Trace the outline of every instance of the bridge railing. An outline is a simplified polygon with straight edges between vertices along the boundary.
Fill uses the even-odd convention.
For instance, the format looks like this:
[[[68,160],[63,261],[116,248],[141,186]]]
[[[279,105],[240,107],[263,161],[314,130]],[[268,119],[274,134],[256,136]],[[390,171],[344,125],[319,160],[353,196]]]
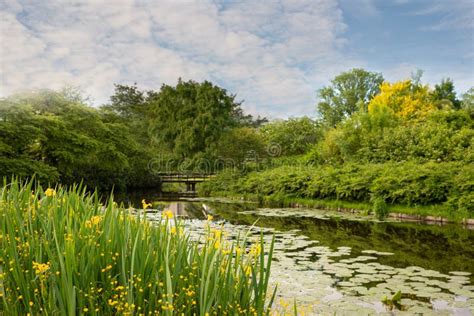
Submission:
[[[163,174],[159,174],[159,176],[162,182],[200,182],[211,179],[211,178],[215,176],[214,174],[194,173],[161,173]]]

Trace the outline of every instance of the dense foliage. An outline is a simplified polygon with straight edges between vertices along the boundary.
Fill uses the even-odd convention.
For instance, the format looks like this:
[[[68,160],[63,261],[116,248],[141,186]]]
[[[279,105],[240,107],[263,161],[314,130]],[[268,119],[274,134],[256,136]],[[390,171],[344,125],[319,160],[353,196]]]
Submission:
[[[13,315],[59,314],[64,315],[113,315],[117,314],[204,315],[264,315],[270,312],[272,293],[268,292],[272,247],[264,256],[263,238],[248,248],[245,236],[240,240],[232,243],[225,240],[223,230],[213,226],[209,219],[207,233],[201,244],[192,240],[184,231],[180,221],[173,219],[170,211],[164,212],[162,220],[153,224],[140,215],[114,205],[111,200],[105,207],[99,203],[97,194],[87,195],[79,187],[65,190],[21,185],[15,182],[0,188],[0,314]]]
[[[239,163],[243,161],[247,153],[244,149],[251,145],[256,148],[247,149],[259,151],[260,137],[252,141],[255,137],[250,136],[250,142],[246,141],[239,135],[239,131],[245,134],[254,135],[255,128],[267,121],[265,118],[255,118],[244,113],[239,102],[235,101],[235,95],[231,95],[225,90],[207,81],[201,83],[179,80],[176,86],[163,85],[159,91],[140,91],[136,86],[129,86],[117,85],[115,93],[111,98],[111,103],[103,108],[113,112],[127,122],[140,137],[143,144],[154,150],[155,154],[154,161],[159,170],[164,171],[171,169],[206,169],[198,171],[214,171],[217,165],[213,163],[217,158],[232,159]],[[237,153],[235,149],[235,144],[240,144],[240,140],[247,142]]]
[[[331,85],[323,88],[319,92],[320,101],[317,106],[318,112],[323,122],[331,127],[342,121],[358,111],[367,111],[368,102],[380,91],[380,86],[383,82],[383,76],[378,73],[368,72],[362,69],[353,69],[350,71],[344,72],[337,76],[331,81]]]
[[[134,86],[117,85],[109,103],[98,108],[89,106],[78,93],[43,91],[0,99],[0,176],[28,177],[34,174],[42,182],[70,184],[82,181],[89,186],[109,190],[159,185],[156,172],[171,171],[192,171],[219,172],[225,168],[238,169],[247,181],[258,183],[272,174],[272,169],[288,165],[293,168],[274,170],[278,177],[288,178],[279,171],[300,173],[299,166],[310,167],[308,176],[312,179],[318,176],[312,174],[334,169],[337,174],[345,174],[349,169],[348,177],[366,177],[367,181],[358,184],[363,193],[320,194],[316,191],[310,194],[300,184],[299,178],[283,183],[269,181],[273,192],[262,190],[263,194],[292,194],[302,197],[369,201],[381,209],[385,203],[445,204],[464,212],[472,206],[469,177],[472,170],[466,167],[464,178],[458,172],[463,165],[474,164],[474,116],[473,87],[458,99],[453,81],[445,79],[432,87],[421,82],[421,71],[411,79],[397,82],[385,82],[381,74],[357,68],[336,76],[329,85],[318,91],[317,118],[302,117],[267,122],[265,118],[255,118],[245,113],[234,95],[209,82],[180,81],[174,86],[164,85],[158,90],[143,91]],[[412,185],[427,185],[435,196],[427,195],[415,188],[412,193],[400,193],[403,189],[379,190],[376,185],[384,167],[402,182],[404,172],[415,177]],[[446,176],[450,180],[430,187],[424,182],[435,171]],[[247,185],[239,179],[232,179],[237,185],[228,184],[226,191],[247,192]],[[348,185],[330,178],[326,184],[342,191]],[[246,172],[257,171],[246,178]],[[216,184],[216,188],[225,189],[222,185]]]
[[[293,118],[283,121],[277,121],[266,124],[260,128],[260,132],[264,140],[269,146],[278,146],[274,148],[274,152],[269,152],[274,156],[278,156],[282,155],[287,156],[302,154],[306,152],[322,138],[322,127],[315,121],[307,117],[300,118]]]
[[[308,155],[310,161],[316,163],[373,162],[378,163],[386,161],[404,161],[411,160],[423,162],[430,161],[464,161],[468,163],[474,162],[474,121],[466,110],[440,110],[432,113],[422,120],[408,121],[401,119],[390,113],[369,114],[365,113],[354,116],[334,129],[328,130],[324,140],[314,147]]]
[[[243,196],[256,197],[285,197],[319,199],[332,199],[361,202],[385,201],[390,204],[419,205],[443,204],[445,209],[449,209],[453,218],[474,217],[474,166],[455,162],[444,163],[430,162],[426,163],[404,162],[388,162],[381,164],[360,164],[348,163],[341,166],[324,165],[299,167],[293,166],[285,166],[258,172],[253,172],[243,175],[233,172],[222,173],[212,182],[206,184],[203,189],[203,193],[220,192],[232,192]]]
[[[12,97],[2,100],[0,108],[0,145],[2,166],[0,176],[9,176],[13,174],[27,178],[35,173],[38,179],[44,182],[54,182],[58,180],[66,184],[83,181],[91,187],[100,187],[109,189],[113,186],[120,188],[132,182],[132,174],[142,168],[148,156],[146,149],[139,146],[127,125],[117,121],[103,113],[76,100],[68,98],[65,94],[47,91]]]
[[[205,158],[209,161],[220,156],[242,160],[246,153],[219,150],[218,143],[226,144],[225,138],[237,134],[232,130],[261,124],[265,119],[254,120],[251,116],[245,115],[237,102],[226,91],[207,82],[201,83],[179,81],[176,87],[164,85],[159,92],[152,91],[144,92],[133,86],[116,86],[116,92],[111,98],[111,103],[100,108],[91,107],[76,94],[72,95],[66,91],[41,91],[11,96],[0,101],[0,177],[16,175],[25,178],[34,175],[42,182],[70,184],[82,182],[93,188],[122,190],[128,187],[144,187],[157,184],[156,172],[161,170],[159,164],[165,162],[167,167],[178,168],[180,163],[195,167],[190,161]]]
[[[451,218],[474,217],[473,181],[474,177],[474,117],[472,109],[472,89],[464,95],[462,101],[456,97],[453,81],[445,79],[433,89],[426,85],[421,84],[420,77],[394,83],[384,82],[379,85],[381,76],[356,69],[338,76],[333,80],[332,85],[320,91],[321,101],[317,106],[321,117],[315,124],[319,139],[313,144],[304,142],[303,124],[299,124],[300,130],[295,132],[297,127],[284,129],[292,120],[272,126],[275,130],[265,126],[260,130],[272,133],[272,139],[278,139],[283,148],[292,148],[286,144],[296,145],[297,151],[283,150],[282,154],[292,159],[277,158],[258,172],[239,172],[233,171],[222,174],[212,182],[204,186],[203,193],[226,192],[262,199],[273,199],[296,198],[352,201],[372,204],[374,210],[386,216],[387,205],[438,205],[449,213],[442,213]],[[291,156],[296,153],[304,153],[303,158]],[[370,84],[362,85],[361,81],[369,80]]]

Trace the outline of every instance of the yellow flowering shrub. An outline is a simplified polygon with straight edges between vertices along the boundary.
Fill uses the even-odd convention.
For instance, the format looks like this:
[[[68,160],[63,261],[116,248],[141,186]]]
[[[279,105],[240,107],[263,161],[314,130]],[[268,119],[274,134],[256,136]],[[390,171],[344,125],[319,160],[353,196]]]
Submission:
[[[375,113],[388,111],[402,118],[410,119],[411,118],[418,118],[427,116],[431,112],[436,111],[436,106],[431,101],[429,95],[429,90],[428,86],[415,86],[410,80],[406,80],[393,83],[385,82],[380,85],[380,93],[371,100],[368,105],[368,109],[369,113]]]

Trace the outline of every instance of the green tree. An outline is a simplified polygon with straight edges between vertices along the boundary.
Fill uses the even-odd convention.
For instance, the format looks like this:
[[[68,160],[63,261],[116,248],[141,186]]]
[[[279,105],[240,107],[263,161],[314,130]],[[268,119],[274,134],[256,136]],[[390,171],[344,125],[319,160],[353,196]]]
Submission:
[[[439,108],[447,108],[445,107],[453,108],[457,110],[461,108],[461,101],[457,98],[455,90],[453,81],[448,78],[442,80],[440,84],[436,84],[431,94],[434,102]]]
[[[462,107],[471,111],[474,111],[474,87],[471,87],[467,92],[462,95]]]
[[[132,130],[126,124],[107,120],[103,112],[95,108],[83,104],[75,98],[71,100],[66,94],[52,91],[40,91],[33,93],[13,96],[1,101],[0,108],[0,139],[1,157],[10,167],[2,169],[2,175],[7,176],[13,174],[23,176],[28,176],[27,171],[41,173],[43,178],[49,181],[58,180],[66,185],[82,181],[90,187],[97,187],[108,190],[114,186],[118,189],[123,189],[126,185],[130,185],[130,174],[138,173],[138,170],[131,170],[131,161],[138,157],[146,157],[144,149],[134,139]]]
[[[334,126],[338,123],[349,117],[354,113],[360,110],[367,111],[367,106],[372,97],[380,92],[379,87],[384,80],[380,73],[370,72],[363,69],[353,69],[349,71],[341,73],[332,80],[330,85],[319,90],[319,95],[320,101],[317,106],[317,110],[323,123],[328,126]]]
[[[261,135],[257,129],[249,127],[239,127],[231,130],[225,133],[220,140],[217,147],[218,157],[226,160],[231,159],[234,165],[238,166],[244,163],[247,159],[262,158],[266,156],[265,143]]]
[[[147,109],[147,96],[146,92],[140,91],[136,85],[131,86],[116,84],[114,93],[111,97],[111,104],[104,106],[104,109],[108,109],[113,111],[118,114],[128,119],[136,118],[140,118],[146,113]]]
[[[260,130],[267,144],[270,155],[276,156],[283,155],[285,156],[303,154],[322,137],[322,130],[319,123],[307,117],[303,117],[299,118],[292,118],[282,121],[276,121],[263,125]]]
[[[175,158],[182,159],[192,159],[198,156],[206,159],[216,154],[216,143],[222,135],[236,127],[257,127],[266,122],[266,118],[260,116],[255,118],[251,115],[245,114],[239,103],[235,101],[235,96],[207,81],[200,83],[192,81],[185,82],[179,79],[177,86],[163,85],[159,91],[141,91],[136,86],[116,85],[114,94],[111,98],[111,103],[103,107],[103,111],[110,114],[110,119],[118,119],[131,127],[141,143],[160,153],[162,158],[167,155],[167,160]]]
[[[199,153],[205,152],[215,144],[224,132],[238,126],[238,122],[234,115],[240,107],[240,103],[236,102],[234,95],[229,95],[226,90],[214,85],[207,81],[200,83],[192,81],[184,81],[180,80],[176,86],[163,85],[158,93],[150,94],[148,99],[149,107],[147,115],[150,119],[149,126],[149,132],[155,144],[173,153],[180,158],[190,158]]]

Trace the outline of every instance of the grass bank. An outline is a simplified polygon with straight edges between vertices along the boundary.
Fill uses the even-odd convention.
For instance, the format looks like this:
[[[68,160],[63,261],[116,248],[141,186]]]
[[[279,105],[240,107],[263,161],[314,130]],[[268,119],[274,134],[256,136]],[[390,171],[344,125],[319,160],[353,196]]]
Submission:
[[[211,196],[216,197],[224,197],[233,200],[256,202],[261,206],[270,207],[303,207],[319,209],[336,210],[346,212],[356,212],[363,215],[377,215],[374,211],[374,207],[372,203],[337,200],[330,200],[273,196],[262,197],[255,194],[238,195],[238,194],[226,192],[216,192]],[[444,222],[455,222],[460,223],[467,222],[465,217],[455,217],[445,205],[422,205],[412,206],[392,204],[387,206],[387,217],[397,217],[408,220],[414,220]]]
[[[229,171],[222,173],[211,181],[202,185],[201,190],[202,195],[242,197],[265,204],[283,206],[301,205],[315,207],[354,209],[368,212],[372,211],[381,217],[394,213],[398,213],[421,216],[442,217],[452,221],[461,222],[466,219],[474,218],[474,166],[460,163],[438,163],[432,162],[426,163],[405,162],[401,163],[366,164],[347,164],[339,166],[324,165],[320,166],[285,166],[242,174]]]
[[[263,315],[268,313],[272,303],[272,293],[268,293],[272,245],[265,256],[263,240],[253,245],[247,254],[245,250],[245,238],[230,244],[224,240],[222,231],[208,228],[206,238],[199,243],[192,241],[184,231],[181,222],[172,217],[172,212],[165,212],[161,221],[154,224],[128,210],[119,207],[112,202],[101,206],[97,194],[88,194],[79,187],[68,189],[34,187],[32,183],[24,185],[14,182],[2,187],[0,193],[0,314],[17,315],[59,314],[64,315],[159,314],[212,315],[239,314]]]

